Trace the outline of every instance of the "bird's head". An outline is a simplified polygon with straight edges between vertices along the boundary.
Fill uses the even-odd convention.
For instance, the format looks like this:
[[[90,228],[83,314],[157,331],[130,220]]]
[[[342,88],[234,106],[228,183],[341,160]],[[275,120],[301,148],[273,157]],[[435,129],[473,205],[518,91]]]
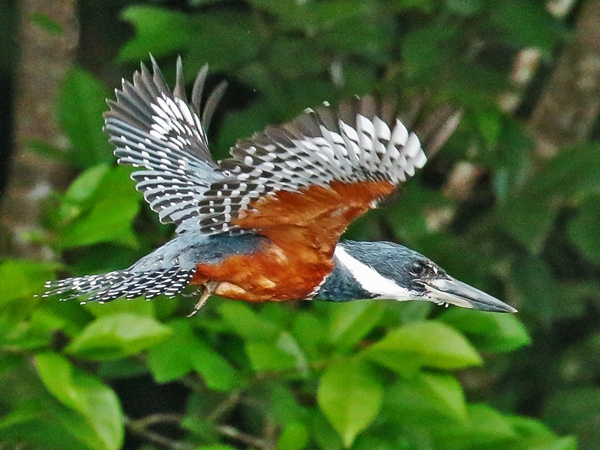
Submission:
[[[423,300],[445,305],[449,304],[472,309],[496,312],[516,312],[516,309],[493,297],[450,276],[440,267],[432,261],[419,253],[397,244],[386,242],[363,242],[343,241],[338,244],[335,253],[335,268],[332,277],[328,278],[321,288],[318,296],[336,301],[341,301],[360,298],[376,298],[398,300]]]

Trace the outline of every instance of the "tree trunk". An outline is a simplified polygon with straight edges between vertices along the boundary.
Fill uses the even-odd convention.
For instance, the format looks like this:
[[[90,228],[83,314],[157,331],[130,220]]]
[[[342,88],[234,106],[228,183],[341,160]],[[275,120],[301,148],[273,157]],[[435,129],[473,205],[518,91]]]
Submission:
[[[15,149],[12,160],[8,187],[0,211],[3,253],[24,258],[43,259],[51,256],[49,250],[30,238],[41,232],[40,219],[42,212],[41,205],[54,188],[65,184],[68,172],[62,164],[46,159],[27,148],[27,140],[39,140],[58,146],[64,139],[58,129],[54,115],[54,108],[57,91],[67,71],[74,59],[78,34],[74,0],[20,0],[18,4],[19,10],[19,28],[20,58],[15,82],[16,92],[14,118]]]
[[[585,142],[591,134],[600,110],[600,2],[596,0],[587,0],[582,7],[573,37],[563,51],[553,74],[536,105],[528,124],[529,129],[536,139],[538,154],[543,157],[552,157],[560,147]]]

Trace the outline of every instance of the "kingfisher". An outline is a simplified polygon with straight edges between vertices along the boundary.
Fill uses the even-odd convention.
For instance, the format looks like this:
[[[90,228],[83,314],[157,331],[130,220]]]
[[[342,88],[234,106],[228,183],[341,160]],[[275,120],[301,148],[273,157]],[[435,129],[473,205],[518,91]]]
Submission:
[[[131,299],[142,296],[149,300],[161,294],[173,298],[189,285],[198,288],[199,299],[191,315],[195,314],[212,295],[251,302],[310,300],[344,302],[362,299],[418,300],[494,312],[517,312],[511,306],[448,275],[440,266],[418,252],[392,242],[359,242],[339,239],[352,220],[375,207],[428,160],[415,133],[409,132],[397,116],[398,101],[371,96],[349,99],[335,108],[326,103],[316,109],[307,109],[293,121],[269,128],[233,145],[229,158],[215,163],[210,154],[206,130],[226,87],[225,81],[215,88],[201,107],[209,67],[202,68],[195,80],[189,102],[186,96],[181,60],[177,60],[175,88],[171,90],[153,57],[152,72],[142,63],[131,82],[123,79],[121,89],[115,89],[116,100],[108,100],[109,110],[104,114],[105,126],[119,163],[135,167],[131,179],[162,223],[175,223],[176,237],[124,270],[47,282],[44,297],[57,295],[66,300],[83,297],[82,303],[90,301],[107,302],[120,298]]]

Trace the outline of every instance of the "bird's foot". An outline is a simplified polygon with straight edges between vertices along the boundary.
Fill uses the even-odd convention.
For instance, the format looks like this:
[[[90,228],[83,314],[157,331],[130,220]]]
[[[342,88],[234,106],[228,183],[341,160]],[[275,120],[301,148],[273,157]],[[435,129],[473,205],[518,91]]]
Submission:
[[[216,290],[219,283],[214,281],[210,281],[203,284],[204,289],[200,297],[193,310],[187,317],[192,317],[205,305],[208,298],[215,293]]]

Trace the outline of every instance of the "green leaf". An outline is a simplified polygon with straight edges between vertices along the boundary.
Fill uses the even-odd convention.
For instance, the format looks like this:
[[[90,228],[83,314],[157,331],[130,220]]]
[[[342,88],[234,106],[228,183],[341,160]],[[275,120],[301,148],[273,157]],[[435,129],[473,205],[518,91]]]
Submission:
[[[154,309],[158,302],[145,301],[133,299],[132,301],[114,301],[106,303],[92,302],[85,303],[85,309],[95,317],[109,316],[113,316],[116,314],[126,313],[138,316],[155,317],[155,313]],[[175,302],[174,300],[165,299],[168,301]]]
[[[365,362],[358,360],[350,360],[344,359],[336,362],[329,366],[319,381],[317,396],[318,405],[341,437],[346,447],[350,447],[357,435],[371,424],[379,412],[382,403],[383,389],[380,382],[373,374]]]
[[[530,315],[536,322],[548,325],[552,322],[556,312],[562,308],[563,299],[557,296],[558,288],[558,282],[553,276],[551,269],[548,265],[542,258],[531,256],[523,256],[515,260],[511,268],[510,276],[508,282],[511,288],[508,292],[513,292],[516,297],[515,303],[521,305],[520,310],[522,313]]]
[[[81,416],[57,402],[50,402],[45,397],[42,402],[39,393],[37,398],[20,402],[7,414],[3,417],[0,423],[0,440],[11,448],[18,448],[23,445],[33,448],[50,449],[87,450],[98,448],[103,445],[93,428],[82,420]],[[67,414],[70,420],[66,424],[63,418]],[[72,434],[75,423],[80,427]],[[48,418],[48,411],[52,408],[52,415]]]
[[[105,87],[84,70],[79,68],[72,68],[66,77],[60,92],[57,106],[58,118],[61,127],[67,135],[71,143],[73,160],[79,167],[90,167],[100,163],[112,161],[112,148],[103,130],[104,122],[102,113],[106,110],[105,100],[109,94]]]
[[[446,0],[447,8],[452,12],[462,16],[471,16],[479,12],[482,6],[480,0]]]
[[[160,383],[168,382],[184,376],[193,368],[192,361],[189,354],[196,345],[198,340],[193,334],[189,321],[179,320],[173,320],[169,324],[173,332],[163,340],[148,350],[148,365],[156,381]]]
[[[319,359],[323,356],[324,344],[327,341],[329,330],[323,318],[319,317],[312,311],[300,311],[295,317],[291,331],[298,341],[310,360]],[[335,307],[339,305],[327,305]]]
[[[75,219],[85,211],[91,207],[93,199],[99,190],[102,180],[110,170],[109,164],[101,164],[87,169],[80,174],[71,184],[63,196],[59,211],[59,218],[60,224],[67,224]]]
[[[402,374],[412,375],[422,366],[443,369],[457,369],[481,364],[482,360],[467,340],[455,330],[440,322],[432,321],[411,323],[388,333],[388,335],[363,352],[364,356],[373,361],[390,368]]]
[[[415,377],[400,379],[391,389],[387,391],[385,401],[387,411],[403,423],[416,425],[441,424],[441,419],[463,422],[467,420],[467,410],[464,395],[461,387],[455,377],[449,374],[420,372]]]
[[[249,340],[264,341],[272,341],[276,339],[280,329],[275,325],[256,314],[248,304],[234,301],[223,301],[218,306],[219,313],[225,322],[228,324],[232,331]]]
[[[523,448],[529,450],[577,450],[577,440],[573,437],[567,437],[559,438],[542,423],[533,419],[525,417],[514,416],[509,418],[514,429],[518,433],[520,438],[519,443],[519,448]]]
[[[594,194],[600,193],[600,147],[596,142],[563,149],[538,172],[529,178],[520,192],[513,192],[497,211],[496,216],[501,226],[533,253],[539,253],[560,208],[566,201]]]
[[[294,422],[286,425],[281,435],[278,440],[276,450],[300,450],[305,449],[308,442],[308,435],[306,427],[302,423]]]
[[[97,193],[104,178],[112,168],[107,164],[100,164],[89,168],[80,174],[71,184],[64,195],[63,202],[71,203],[77,205],[83,204],[90,199]]]
[[[293,384],[273,382],[268,398],[270,403],[270,414],[274,421],[284,425],[300,423],[305,424],[308,412],[306,407],[299,404],[296,395],[296,390]]]
[[[170,335],[161,342],[151,348],[148,353],[148,365],[156,381],[161,383],[171,381],[186,375],[190,370],[195,369],[200,373],[209,388],[218,391],[225,391],[231,389],[237,381],[235,370],[224,358],[209,347],[194,334],[189,320],[178,320],[172,320],[169,324],[173,331]]]
[[[426,26],[417,28],[405,37],[402,42],[402,53],[407,76],[411,79],[431,80],[435,74],[439,74],[441,69],[455,57],[455,53],[452,46],[458,41],[457,38],[461,31],[458,26],[451,25],[446,22],[434,22]]]
[[[245,349],[252,366],[252,369],[256,372],[260,372],[277,371],[296,368],[298,364],[296,356],[288,352],[271,342],[262,342],[250,341],[245,343]]]
[[[550,191],[537,191],[532,188],[525,188],[525,193],[518,195],[514,195],[506,199],[505,203],[497,209],[496,217],[499,225],[533,254],[539,254],[558,213],[558,205],[553,197],[554,193]]]
[[[557,437],[547,440],[547,442],[540,443],[536,443],[527,447],[528,450],[578,450],[578,439],[573,436],[568,436],[561,438]]]
[[[228,0],[189,0],[189,3],[194,6],[198,6],[210,4],[215,3],[225,2]],[[204,447],[202,447],[200,448],[204,449]],[[207,447],[206,447],[207,449],[209,448]]]
[[[89,437],[85,438],[87,444],[92,448],[100,450],[116,450],[120,448],[123,442],[124,434],[122,413],[118,399],[114,392],[103,384],[97,379],[74,367],[64,358],[57,354],[48,352],[35,355],[34,361],[39,375],[47,390],[52,394],[63,404],[83,416],[88,427],[92,428],[96,435],[94,441],[90,442]],[[75,426],[70,430],[74,433],[78,432],[80,427]],[[71,423],[68,419],[66,423]]]
[[[468,337],[478,350],[485,352],[505,352],[512,351],[523,346],[530,344],[531,340],[524,325],[513,315],[507,314],[491,314],[479,311],[473,311],[455,308],[443,313],[438,319],[452,326]]]
[[[224,445],[216,444],[217,445],[200,446],[195,449],[197,450],[236,450],[236,448],[228,445]]]
[[[401,11],[414,9],[429,13],[437,8],[437,3],[433,0],[396,0],[394,3],[396,8]]]
[[[341,450],[343,447],[343,443],[340,436],[322,412],[315,408],[311,410],[308,419],[312,438],[318,444],[320,449],[335,450]]]
[[[491,146],[497,143],[501,128],[501,113],[497,110],[493,109],[481,110],[477,115],[478,128],[480,133],[484,138],[487,144]]]
[[[574,387],[567,387],[560,390],[555,390],[545,403],[543,415],[544,422],[554,429],[569,430],[574,434],[579,435],[579,443],[583,449],[587,448],[591,449],[595,447],[600,438],[600,430],[597,423],[598,411],[598,406],[600,403],[600,389],[591,383],[586,385],[570,385]]]
[[[155,345],[171,333],[170,328],[149,317],[142,317],[127,313],[114,314],[116,315],[100,317],[85,328],[81,334],[75,338],[66,349],[67,352],[78,357],[93,360],[101,360],[119,358],[136,353]]]
[[[15,300],[22,299],[32,299],[36,294],[40,294],[43,290],[44,281],[53,277],[54,270],[57,269],[57,264],[51,263],[29,261],[13,259],[6,259],[0,265],[0,284],[2,288],[0,295],[0,305],[4,305]]]
[[[412,183],[403,190],[402,199],[389,207],[389,214],[386,214],[386,220],[389,224],[402,239],[406,241],[408,246],[415,245],[431,234],[430,226],[427,222],[427,217],[431,215],[429,211],[439,211],[443,214],[453,215],[456,208],[455,203],[449,199],[440,192],[433,191]]]
[[[224,392],[232,389],[237,383],[237,378],[235,369],[220,355],[204,343],[200,341],[201,342],[189,350],[194,352],[191,356],[193,368],[201,374],[207,386],[211,389]]]
[[[306,45],[304,39],[296,37],[282,37],[272,43],[268,49],[268,64],[273,67],[285,78],[290,80],[296,80],[300,77],[305,76],[317,76],[328,70],[327,64],[327,60],[318,53],[315,48]],[[293,60],[296,64],[280,64],[280,61]]]
[[[504,0],[489,3],[492,7],[490,25],[497,28],[497,32],[501,34],[505,40],[519,48],[530,47],[539,48],[549,57],[560,36],[557,20],[553,18],[543,4],[530,0],[522,0],[518,2]]]
[[[600,237],[598,234],[598,224],[600,224],[600,197],[595,196],[585,200],[579,209],[577,216],[570,221],[568,225],[568,230],[569,236],[579,249],[584,256],[596,264],[600,265]]]
[[[372,330],[382,316],[386,306],[381,302],[358,301],[337,305],[332,314],[329,327],[329,340],[335,347],[337,351],[346,351],[357,343]]]
[[[121,16],[123,20],[133,23],[136,30],[136,36],[121,48],[118,59],[122,62],[144,60],[148,58],[148,54],[152,53],[155,57],[162,57],[187,48],[197,34],[197,25],[191,16],[183,13],[153,6],[135,5],[125,9]]]
[[[237,71],[244,64],[254,62],[258,59],[259,51],[263,50],[255,21],[252,16],[244,12],[239,12],[234,9],[213,10],[210,14],[204,13],[193,17],[195,22],[193,40],[190,44],[186,58],[186,63],[193,67],[201,67],[208,63],[212,71],[233,70]]]
[[[82,175],[83,179],[78,179],[75,187],[68,192],[68,196],[64,203],[62,216],[71,219],[60,231],[58,246],[64,249],[104,242],[116,242],[134,247],[138,244],[132,229],[133,221],[140,208],[140,195],[135,190],[129,178],[130,169],[122,167],[112,168],[105,172],[100,166]],[[99,184],[97,177],[101,177]]]
[[[430,428],[432,434],[434,438],[432,448],[441,448],[460,449],[465,448],[465,443],[469,443],[470,448],[508,448],[501,445],[502,443],[507,444],[516,440],[518,436],[513,428],[509,417],[505,417],[489,406],[481,404],[472,404],[467,406],[468,417],[466,421],[450,423],[442,427],[434,427]]]

